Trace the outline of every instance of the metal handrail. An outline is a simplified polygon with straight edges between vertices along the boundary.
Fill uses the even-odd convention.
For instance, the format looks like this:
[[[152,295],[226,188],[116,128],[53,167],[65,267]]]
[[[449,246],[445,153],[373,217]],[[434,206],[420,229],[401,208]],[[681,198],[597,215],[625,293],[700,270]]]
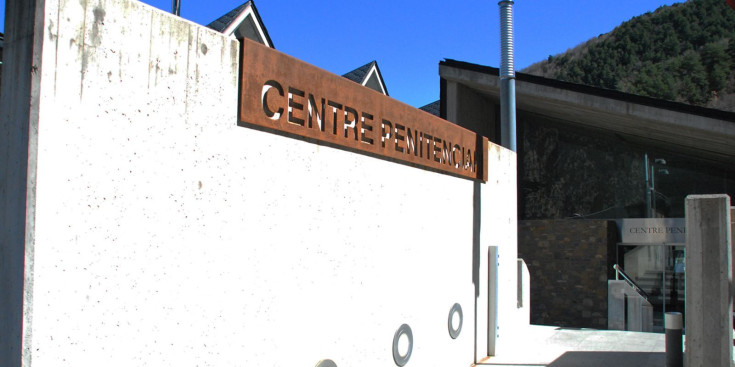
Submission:
[[[623,279],[640,295],[647,301],[650,303],[649,299],[649,295],[628,276],[617,264],[614,264],[613,267],[616,272],[616,279],[618,279],[618,275],[622,275]]]

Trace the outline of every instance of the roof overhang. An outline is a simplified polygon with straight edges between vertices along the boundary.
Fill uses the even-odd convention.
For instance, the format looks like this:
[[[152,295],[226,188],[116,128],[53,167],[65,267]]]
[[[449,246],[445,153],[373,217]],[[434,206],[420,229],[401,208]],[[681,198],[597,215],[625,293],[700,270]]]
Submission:
[[[517,109],[592,128],[609,131],[629,140],[643,143],[670,147],[675,146],[680,152],[701,158],[731,165],[735,162],[735,113],[709,109],[678,103],[637,96],[619,92],[562,82],[521,73],[517,73],[515,84]],[[498,69],[449,60],[440,63],[439,73],[441,78],[464,85],[491,99],[499,100],[499,82]]]

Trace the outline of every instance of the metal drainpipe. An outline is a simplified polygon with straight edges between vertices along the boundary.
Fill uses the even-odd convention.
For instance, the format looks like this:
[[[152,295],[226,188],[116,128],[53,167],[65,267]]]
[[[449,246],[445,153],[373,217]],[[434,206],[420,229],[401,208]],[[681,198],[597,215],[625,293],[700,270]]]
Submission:
[[[172,13],[177,16],[180,16],[180,12],[181,0],[172,0]]]
[[[644,154],[645,183],[645,218],[653,218],[652,212],[651,199],[651,186],[650,175],[651,171],[647,154]]]
[[[501,57],[500,80],[501,140],[502,146],[516,152],[516,114],[515,91],[515,80],[513,42],[513,20],[512,7],[515,1],[509,0],[499,1],[501,24]]]

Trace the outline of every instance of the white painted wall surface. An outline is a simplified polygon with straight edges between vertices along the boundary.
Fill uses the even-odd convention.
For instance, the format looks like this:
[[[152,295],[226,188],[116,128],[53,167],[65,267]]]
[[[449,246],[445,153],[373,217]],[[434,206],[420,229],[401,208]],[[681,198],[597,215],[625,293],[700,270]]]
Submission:
[[[487,183],[483,185],[481,194],[482,206],[481,244],[483,253],[482,260],[487,263],[488,246],[498,246],[498,323],[495,355],[499,356],[503,355],[505,341],[511,342],[511,337],[522,330],[529,323],[524,321],[528,316],[528,309],[517,308],[517,216],[516,181],[516,153],[491,143],[489,150],[489,178]],[[487,282],[486,263],[481,268],[482,290],[485,291]],[[478,310],[483,310],[487,307],[485,301],[478,306]],[[488,333],[477,332],[479,339],[485,337]],[[477,325],[486,325],[485,320],[480,318]],[[487,292],[480,296],[482,300],[487,299]],[[478,358],[483,356],[478,353]]]
[[[340,366],[394,365],[391,349],[394,331],[405,322],[413,328],[414,346],[409,366],[467,365],[473,362],[474,338],[473,230],[475,182],[237,126],[238,43],[207,29],[130,0],[47,1],[38,135],[37,186],[35,237],[27,294],[31,299],[23,357],[28,366],[190,366],[315,365],[320,359],[331,358]],[[481,203],[478,340],[484,346],[487,316],[487,262],[487,245],[500,246],[500,335],[523,319],[516,307],[516,243],[515,154],[491,144],[489,182],[480,185]],[[465,314],[463,331],[456,340],[449,337],[446,318],[453,303],[460,303]]]

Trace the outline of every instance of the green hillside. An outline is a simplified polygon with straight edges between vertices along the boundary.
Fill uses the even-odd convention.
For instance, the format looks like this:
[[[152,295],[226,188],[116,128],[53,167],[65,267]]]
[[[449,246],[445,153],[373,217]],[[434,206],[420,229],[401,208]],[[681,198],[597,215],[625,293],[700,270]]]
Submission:
[[[521,71],[532,74],[577,83],[617,90],[640,95],[735,111],[735,27],[735,11],[727,5],[726,0],[690,0],[684,3],[661,7],[654,12],[638,16],[622,24],[609,33],[601,35],[559,55],[549,56],[547,60],[535,64]]]

